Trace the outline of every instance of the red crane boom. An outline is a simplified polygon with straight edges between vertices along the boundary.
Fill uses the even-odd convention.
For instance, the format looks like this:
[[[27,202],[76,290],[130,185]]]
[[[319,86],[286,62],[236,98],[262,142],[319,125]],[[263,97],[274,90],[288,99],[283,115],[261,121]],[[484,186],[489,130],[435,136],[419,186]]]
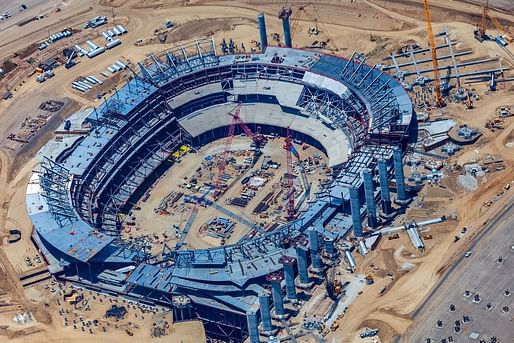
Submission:
[[[286,150],[287,176],[287,206],[286,208],[287,212],[286,219],[290,221],[294,219],[296,215],[294,199],[293,179],[292,166],[292,154],[291,150],[292,146],[292,139],[290,134],[289,127],[287,127],[284,149]]]
[[[227,138],[224,145],[224,148],[221,160],[218,166],[218,174],[213,195],[214,199],[216,200],[224,193],[222,189],[222,179],[225,172],[227,162],[234,135],[236,125],[240,126],[246,134],[248,136],[252,139],[255,144],[255,156],[258,156],[260,152],[260,147],[264,140],[264,136],[258,133],[253,133],[246,123],[239,116],[242,105],[242,103],[238,103],[238,104],[232,111],[228,113],[232,118],[229,128]]]

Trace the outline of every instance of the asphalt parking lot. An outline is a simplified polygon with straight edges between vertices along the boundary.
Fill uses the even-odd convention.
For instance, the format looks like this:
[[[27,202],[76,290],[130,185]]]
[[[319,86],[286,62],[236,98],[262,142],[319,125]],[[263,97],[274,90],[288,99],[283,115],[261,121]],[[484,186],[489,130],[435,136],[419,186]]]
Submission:
[[[514,284],[514,212],[511,205],[509,210],[503,213],[498,221],[485,232],[473,245],[469,257],[463,257],[459,260],[454,268],[450,269],[440,287],[436,290],[422,310],[415,317],[415,324],[405,341],[418,343],[463,342],[491,342],[514,343]]]

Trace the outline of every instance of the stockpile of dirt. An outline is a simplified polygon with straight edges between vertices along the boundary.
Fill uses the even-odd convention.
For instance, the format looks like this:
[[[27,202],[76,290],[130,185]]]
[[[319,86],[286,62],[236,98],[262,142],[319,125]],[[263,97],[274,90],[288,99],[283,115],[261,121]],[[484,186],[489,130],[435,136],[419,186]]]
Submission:
[[[257,20],[253,19],[240,17],[236,18],[232,17],[233,18],[224,18],[202,19],[187,22],[177,27],[170,32],[168,36],[168,42],[177,42],[186,40],[192,37],[210,36],[215,32],[225,32],[232,31],[236,26],[243,25],[257,25]]]

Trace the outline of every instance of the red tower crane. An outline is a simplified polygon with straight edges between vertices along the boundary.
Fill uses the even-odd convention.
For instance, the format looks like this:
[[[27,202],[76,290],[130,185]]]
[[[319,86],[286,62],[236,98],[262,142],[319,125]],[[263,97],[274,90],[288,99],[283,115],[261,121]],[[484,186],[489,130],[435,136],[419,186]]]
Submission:
[[[295,205],[294,200],[293,175],[292,168],[292,154],[294,153],[297,158],[299,158],[298,153],[294,147],[290,133],[289,127],[287,127],[286,136],[284,146],[285,151],[286,149],[287,177],[287,206],[286,208],[287,212],[286,219],[290,221],[294,219],[296,215]]]
[[[217,200],[224,192],[222,189],[222,179],[225,172],[228,157],[232,143],[234,135],[236,125],[239,125],[246,134],[246,135],[252,139],[255,145],[255,151],[254,160],[255,162],[260,154],[260,150],[261,146],[264,141],[264,136],[259,133],[253,133],[246,123],[239,116],[242,105],[242,103],[238,103],[238,104],[232,111],[228,113],[232,118],[228,131],[228,134],[224,146],[223,154],[222,155],[221,160],[218,166],[218,174],[213,195],[214,199]]]

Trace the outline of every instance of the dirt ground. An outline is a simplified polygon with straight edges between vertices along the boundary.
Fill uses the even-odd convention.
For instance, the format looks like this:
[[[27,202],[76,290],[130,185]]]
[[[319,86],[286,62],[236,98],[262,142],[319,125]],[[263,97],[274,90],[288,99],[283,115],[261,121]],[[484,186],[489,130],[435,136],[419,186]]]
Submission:
[[[128,237],[136,237],[148,234],[153,240],[155,248],[162,249],[163,241],[170,247],[174,246],[180,236],[176,236],[174,226],[181,232],[192,213],[195,204],[185,202],[184,197],[164,213],[157,211],[162,200],[171,192],[182,193],[186,196],[203,196],[205,192],[205,186],[197,191],[185,187],[202,163],[206,156],[214,156],[218,161],[224,146],[224,140],[220,140],[202,147],[198,152],[186,154],[174,165],[154,184],[149,192],[149,197],[144,201],[140,200],[136,206],[141,209],[131,211],[136,225],[124,235]],[[253,214],[253,210],[262,199],[270,192],[277,194],[281,188],[280,183],[281,177],[287,172],[286,163],[286,158],[283,147],[284,139],[278,138],[269,140],[263,149],[261,155],[252,168],[247,169],[244,173],[236,176],[230,166],[225,171],[235,176],[232,185],[217,202],[236,214],[248,219],[252,222],[266,226],[278,220],[284,221],[285,212],[284,207],[285,200],[279,198],[278,212],[269,210],[269,215],[259,215]],[[239,196],[242,188],[240,180],[256,171],[260,170],[264,158],[268,158],[281,165],[277,170],[269,169],[268,173],[273,174],[244,208],[227,204],[228,199]],[[228,218],[226,215],[209,206],[198,206],[198,213],[191,229],[185,240],[188,248],[206,248],[221,245],[220,239],[206,235],[205,227],[209,221],[216,217]],[[303,160],[315,155],[322,156],[318,166],[306,175],[312,185],[311,195],[317,191],[321,179],[325,180],[323,165],[326,163],[326,158],[320,151],[313,147],[308,147],[304,150],[297,146]],[[244,137],[235,137],[232,144],[233,153],[229,156],[241,155],[238,159],[240,164],[243,158],[253,156],[253,152],[249,150],[251,139]],[[236,242],[251,230],[241,223],[235,223],[234,231],[223,244],[231,244]],[[198,181],[198,186],[205,182],[215,184],[217,177],[217,167],[202,171],[205,177]],[[302,189],[298,168],[295,175],[294,186],[298,189]],[[213,200],[210,192],[205,198]],[[158,234],[159,239],[154,239],[153,234]],[[160,237],[164,232],[167,237]]]
[[[283,32],[276,14],[285,1],[254,0],[250,1],[227,1],[103,0],[97,1],[71,0],[51,1],[26,1],[30,8],[0,23],[0,62],[67,26],[81,28],[85,21],[96,15],[105,15],[126,26],[129,32],[121,37],[122,45],[91,60],[83,58],[78,65],[69,70],[59,67],[55,76],[41,85],[35,82],[34,76],[22,79],[7,88],[13,92],[13,98],[7,101],[0,100],[0,138],[0,236],[12,227],[22,229],[23,240],[13,245],[0,247],[0,267],[4,272],[0,285],[22,308],[31,310],[40,324],[34,325],[17,334],[22,328],[9,328],[0,332],[0,339],[10,337],[12,342],[38,341],[61,342],[65,341],[94,342],[99,338],[61,326],[55,305],[46,308],[40,304],[52,297],[36,287],[23,290],[17,275],[28,268],[24,259],[37,253],[29,239],[32,226],[25,210],[24,195],[30,172],[35,165],[32,158],[37,150],[51,135],[51,126],[37,134],[22,152],[16,144],[5,140],[9,134],[19,129],[21,124],[44,100],[66,98],[70,106],[57,117],[61,119],[81,106],[94,106],[100,102],[90,95],[83,96],[72,90],[69,84],[80,75],[97,75],[117,59],[135,63],[150,53],[173,47],[182,40],[213,33],[217,42],[231,38],[247,47],[254,47],[252,40],[259,39],[255,17],[261,10],[267,14],[268,33]],[[448,187],[448,193],[432,192],[436,188],[426,187],[422,192],[426,204],[432,195],[434,206],[427,209],[408,212],[406,217],[417,215],[423,217],[456,212],[458,220],[431,227],[432,240],[426,240],[427,248],[423,254],[413,251],[405,235],[394,241],[383,240],[378,249],[359,262],[363,272],[374,271],[375,281],[350,308],[348,314],[341,320],[339,329],[328,337],[340,342],[360,341],[354,334],[365,326],[380,328],[382,341],[389,342],[391,337],[405,333],[411,322],[409,316],[451,261],[465,249],[466,243],[482,228],[481,224],[493,215],[506,202],[505,197],[495,197],[506,182],[513,179],[513,118],[507,120],[505,130],[492,132],[483,129],[484,124],[498,106],[514,105],[514,95],[507,89],[490,97],[482,98],[470,112],[453,105],[441,114],[484,130],[479,145],[463,151],[448,162],[461,164],[489,153],[502,155],[508,166],[506,170],[488,175],[477,191],[469,194],[459,188],[452,174],[442,183]],[[377,56],[377,60],[406,42],[418,42],[425,46],[426,39],[421,0],[395,1],[373,0],[325,0],[316,2],[319,13],[308,7],[300,19],[294,45],[300,47],[311,44],[313,39],[305,34],[313,24],[313,17],[319,17],[320,37],[329,38],[339,50],[333,52],[348,58],[354,50]],[[509,63],[509,56],[495,44],[478,44],[471,35],[481,12],[476,0],[456,1],[431,0],[435,32],[447,26],[462,46],[472,48],[477,56],[499,56]],[[200,324],[174,324],[173,341],[202,342]],[[513,32],[512,1],[490,0],[490,7],[501,11],[493,13],[505,27]],[[154,31],[162,28],[166,19],[172,19],[178,27],[169,33],[168,44],[156,43]],[[129,337],[122,331],[112,331],[108,339],[114,342],[126,341]],[[468,235],[455,244],[452,238],[464,225],[469,228]],[[21,20],[37,14],[45,17],[21,27],[15,24]],[[0,10],[16,10],[17,2],[3,1]],[[17,312],[17,308],[1,314],[9,320]],[[0,80],[0,95],[8,86],[6,78]],[[133,43],[141,39],[150,43],[136,47]],[[104,27],[86,34],[97,37]],[[389,287],[384,296],[377,295],[383,286]],[[414,265],[414,269],[402,270],[407,262]],[[484,205],[485,200],[496,199],[490,207]],[[15,56],[13,60],[25,66],[23,59]],[[145,335],[135,337],[141,341],[147,339]],[[488,28],[497,33],[489,20]],[[394,273],[393,281],[386,273]],[[443,198],[445,206],[438,205]],[[113,82],[105,84],[113,88]],[[292,1],[293,6],[301,2]]]
[[[64,294],[71,292],[72,288],[52,281],[48,281],[25,290],[25,296],[29,302],[41,304],[41,309],[31,308],[24,311],[19,310],[15,312],[0,312],[0,327],[8,325],[7,329],[0,329],[0,341],[5,338],[10,342],[25,342],[29,339],[52,342],[97,342],[103,339],[107,339],[111,342],[122,342],[128,339],[135,340],[162,342],[177,341],[193,343],[205,340],[201,322],[173,323],[172,313],[165,309],[142,307],[126,300],[95,292],[77,289],[77,294],[83,296],[83,300],[73,305],[64,300]],[[37,320],[15,325],[12,320],[13,313],[31,312]],[[113,305],[127,308],[127,314],[121,319],[109,318],[104,315]],[[166,330],[166,335],[159,337],[152,335],[152,330],[155,326],[164,327],[166,321],[169,325]]]

